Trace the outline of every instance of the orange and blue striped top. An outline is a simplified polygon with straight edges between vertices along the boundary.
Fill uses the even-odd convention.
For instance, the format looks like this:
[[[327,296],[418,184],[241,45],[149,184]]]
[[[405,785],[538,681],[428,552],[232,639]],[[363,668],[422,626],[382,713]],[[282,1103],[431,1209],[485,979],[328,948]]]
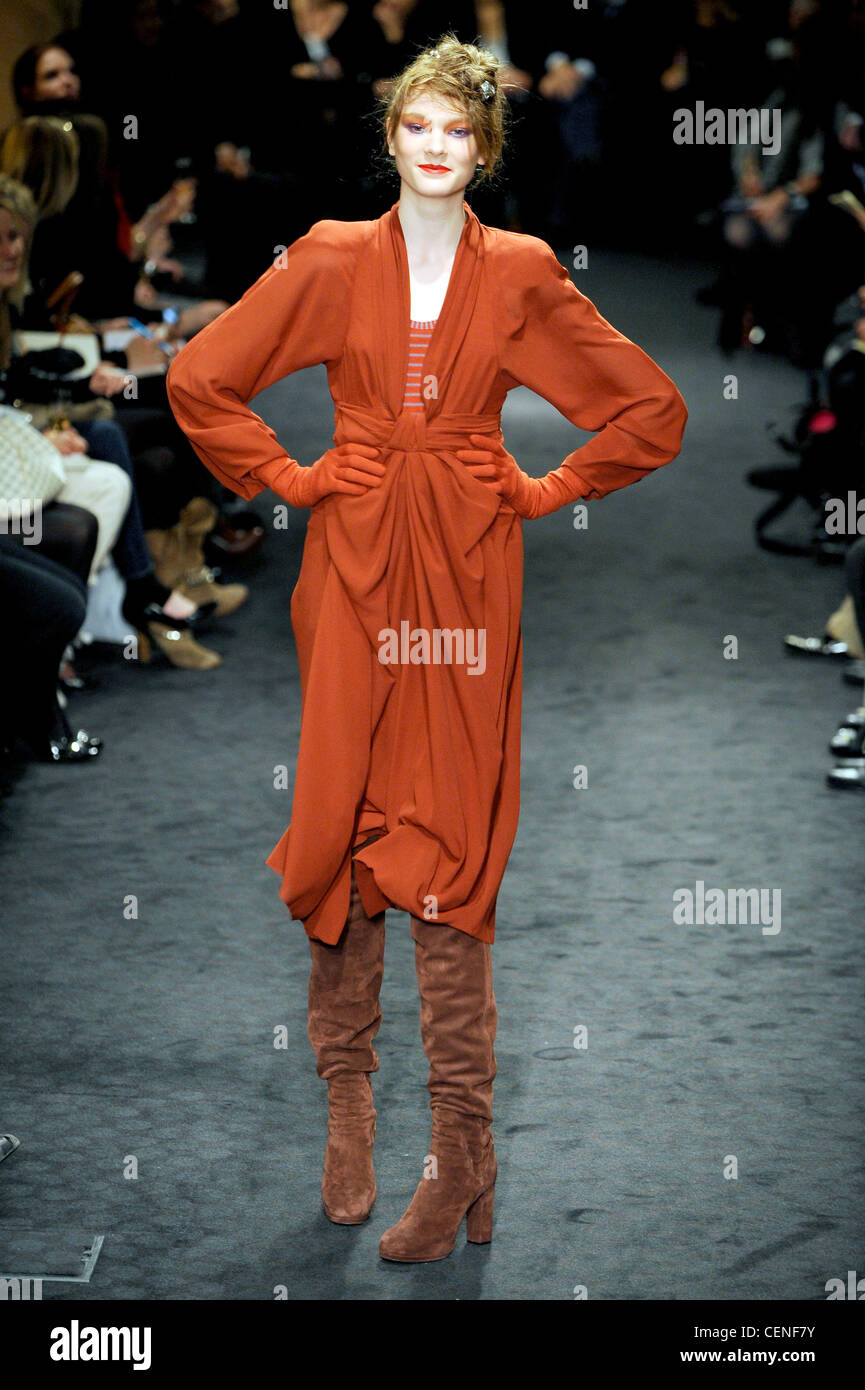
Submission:
[[[424,412],[424,397],[422,392],[423,372],[423,363],[436,320],[426,321],[410,320],[410,324],[408,358],[403,406],[405,410]]]

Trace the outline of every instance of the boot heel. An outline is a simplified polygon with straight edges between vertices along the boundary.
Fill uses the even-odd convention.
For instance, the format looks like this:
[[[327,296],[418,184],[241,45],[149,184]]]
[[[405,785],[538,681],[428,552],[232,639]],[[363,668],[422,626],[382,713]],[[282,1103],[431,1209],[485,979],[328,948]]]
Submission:
[[[492,1238],[492,1228],[495,1184],[493,1183],[474,1203],[468,1210],[466,1221],[466,1237],[468,1242],[475,1243],[489,1243]]]

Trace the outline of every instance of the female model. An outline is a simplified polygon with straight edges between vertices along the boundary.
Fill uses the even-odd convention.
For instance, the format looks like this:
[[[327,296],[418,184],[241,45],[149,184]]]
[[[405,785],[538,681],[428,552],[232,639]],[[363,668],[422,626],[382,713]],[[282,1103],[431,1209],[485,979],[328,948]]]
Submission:
[[[688,412],[674,384],[643,351],[609,325],[573,284],[546,242],[482,226],[462,196],[477,169],[490,175],[501,155],[504,100],[493,56],[448,36],[413,61],[390,89],[383,135],[401,179],[400,201],[376,221],[315,223],[220,318],[200,332],[171,362],[167,382],[172,408],[205,465],[246,499],[269,487],[292,505],[311,508],[300,576],[290,604],[300,668],[303,711],[291,824],[266,861],[282,878],[280,896],[310,937],[309,1034],[330,1099],[322,1194],[328,1217],[346,1225],[367,1219],[376,1195],[372,1156],[375,1119],[369,1075],[379,1067],[373,1041],[379,1025],[386,907],[411,914],[433,1123],[424,1175],[404,1216],[381,1240],[380,1254],[395,1261],[430,1261],[449,1255],[464,1215],[470,1242],[490,1241],[496,1162],[490,1128],[497,1012],[490,975],[496,898],[518,823],[521,696],[522,520],[626,486],[677,455]],[[324,362],[335,407],[335,442],[311,468],[298,465],[245,402],[290,372]],[[550,401],[576,426],[598,433],[543,479],[527,476],[503,446],[499,413],[508,390],[522,382]]]

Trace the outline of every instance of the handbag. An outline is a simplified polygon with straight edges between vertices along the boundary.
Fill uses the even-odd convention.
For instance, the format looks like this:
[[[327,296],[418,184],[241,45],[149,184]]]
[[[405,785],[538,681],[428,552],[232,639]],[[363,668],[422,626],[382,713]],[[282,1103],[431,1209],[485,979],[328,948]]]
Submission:
[[[65,402],[84,402],[91,396],[89,381],[102,358],[99,338],[88,321],[71,312],[71,305],[85,279],[79,271],[69,273],[46,300],[46,308],[55,310],[49,317],[53,327],[49,330],[17,329],[14,335],[17,352],[9,364],[7,380],[13,396],[40,404],[48,404],[61,400]]]
[[[30,422],[28,417],[12,407],[0,406],[0,522],[5,522],[8,517],[18,520],[56,497],[68,480],[61,453]]]
[[[13,357],[8,370],[9,387],[16,396],[43,403],[59,400],[80,401],[91,395],[89,381],[101,359],[99,340],[95,334],[60,333],[49,331],[18,330],[15,336],[19,353]]]

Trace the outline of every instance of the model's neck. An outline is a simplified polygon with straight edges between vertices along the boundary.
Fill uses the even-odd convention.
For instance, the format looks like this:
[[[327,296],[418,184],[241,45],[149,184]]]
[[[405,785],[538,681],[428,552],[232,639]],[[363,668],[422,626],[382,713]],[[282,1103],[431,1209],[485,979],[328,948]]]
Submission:
[[[424,257],[435,257],[455,249],[460,239],[466,218],[462,191],[448,198],[438,199],[422,197],[403,183],[398,208],[398,213],[407,249]]]

